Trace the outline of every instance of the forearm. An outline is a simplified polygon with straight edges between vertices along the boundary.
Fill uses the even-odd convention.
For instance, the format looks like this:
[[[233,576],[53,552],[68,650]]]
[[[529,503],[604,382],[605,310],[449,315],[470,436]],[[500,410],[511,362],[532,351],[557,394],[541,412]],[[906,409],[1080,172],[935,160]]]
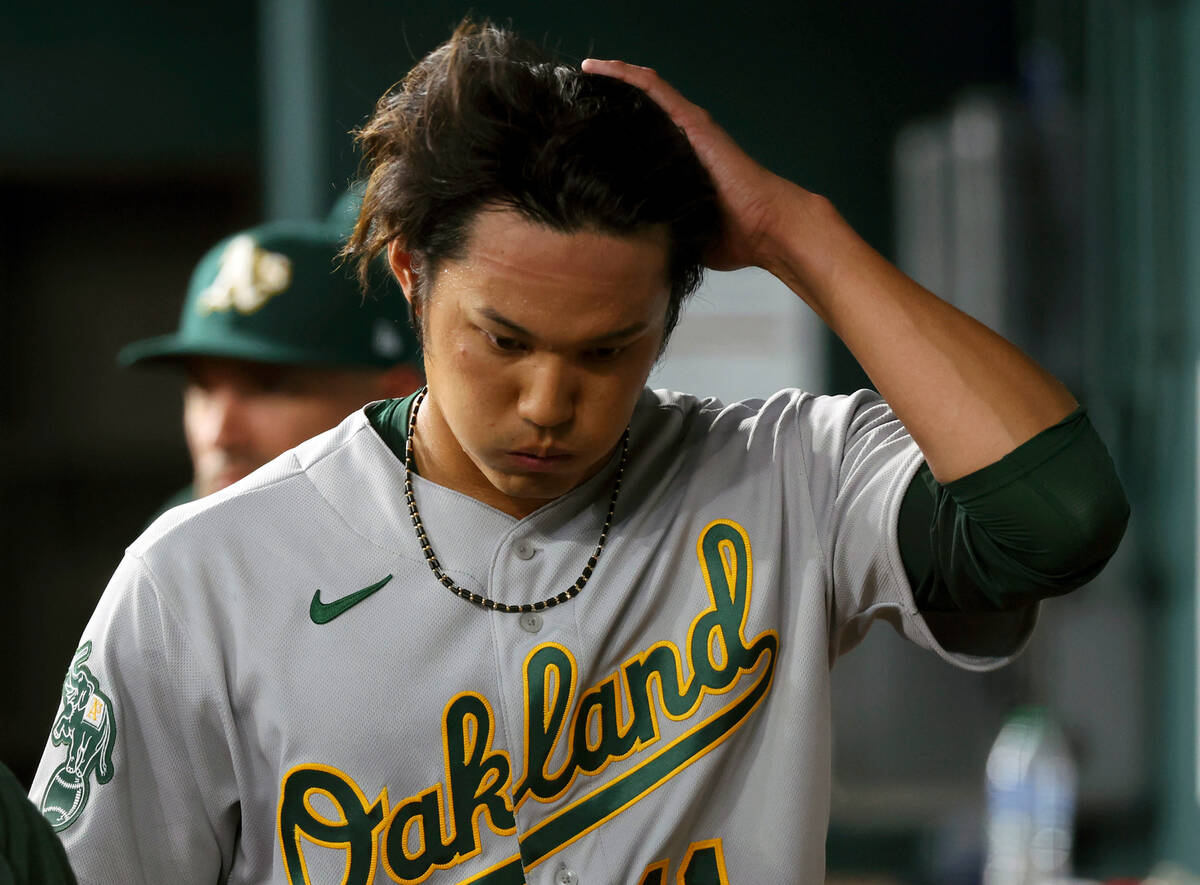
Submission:
[[[994,462],[1073,411],[1077,402],[1062,384],[1002,337],[913,282],[863,241],[824,199],[794,187],[782,202],[785,207],[764,250],[771,257],[766,267],[801,297],[847,346],[917,442],[936,480],[947,483]]]

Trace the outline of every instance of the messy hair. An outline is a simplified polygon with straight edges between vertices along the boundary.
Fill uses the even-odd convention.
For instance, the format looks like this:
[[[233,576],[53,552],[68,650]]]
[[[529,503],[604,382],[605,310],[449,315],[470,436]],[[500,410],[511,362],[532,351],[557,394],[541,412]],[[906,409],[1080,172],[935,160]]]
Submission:
[[[621,236],[637,235],[662,226],[668,232],[670,301],[663,342],[677,322],[681,304],[702,282],[702,255],[720,233],[714,184],[683,133],[649,97],[631,85],[557,62],[547,52],[502,27],[465,20],[449,40],[421,60],[403,80],[381,97],[369,121],[354,133],[363,153],[366,182],[361,211],[344,251],[365,283],[373,260],[395,239],[417,260],[419,302],[427,294],[422,279],[431,279],[441,261],[463,258],[472,220],[484,208],[506,208],[560,233],[592,231]]]

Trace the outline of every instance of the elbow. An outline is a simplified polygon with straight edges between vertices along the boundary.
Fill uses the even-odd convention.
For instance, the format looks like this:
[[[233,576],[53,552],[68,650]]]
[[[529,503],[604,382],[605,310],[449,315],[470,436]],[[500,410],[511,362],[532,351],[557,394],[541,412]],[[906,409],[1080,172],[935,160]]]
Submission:
[[[1071,521],[1074,528],[1070,572],[1087,575],[1082,584],[1097,575],[1116,552],[1125,534],[1131,513],[1131,509],[1119,479],[1114,470],[1109,476],[1100,478],[1092,487],[1092,492]]]
[[[1043,576],[1043,592],[1045,596],[1061,595],[1080,588],[1098,576],[1116,552],[1126,532],[1131,510],[1123,489],[1115,473],[1092,486],[1091,493],[1080,501],[1073,512],[1064,513],[1054,561],[1041,560],[1038,570]]]

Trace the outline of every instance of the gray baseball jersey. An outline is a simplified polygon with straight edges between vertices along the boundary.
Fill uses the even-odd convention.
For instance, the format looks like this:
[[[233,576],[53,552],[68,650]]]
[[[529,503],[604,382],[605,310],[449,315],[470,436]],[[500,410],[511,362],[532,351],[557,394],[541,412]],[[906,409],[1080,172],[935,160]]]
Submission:
[[[922,455],[887,405],[872,393],[820,398],[794,390],[734,406],[647,390],[636,407],[623,488],[604,554],[586,590],[567,604],[528,616],[488,612],[450,593],[429,571],[403,499],[404,467],[360,412],[218,495],[170,512],[130,547],[83,636],[32,793],[61,834],[82,882],[360,884],[372,882],[493,883],[684,883],[822,881],[830,788],[829,668],[879,617],[959,666],[984,670],[1000,660],[943,648],[914,604],[894,537],[899,505]],[[588,482],[521,521],[417,476],[416,496],[430,541],[448,575],[461,586],[505,603],[537,602],[565,589],[579,575],[605,518],[615,460]],[[1031,612],[1012,637],[1015,648],[1031,626]]]

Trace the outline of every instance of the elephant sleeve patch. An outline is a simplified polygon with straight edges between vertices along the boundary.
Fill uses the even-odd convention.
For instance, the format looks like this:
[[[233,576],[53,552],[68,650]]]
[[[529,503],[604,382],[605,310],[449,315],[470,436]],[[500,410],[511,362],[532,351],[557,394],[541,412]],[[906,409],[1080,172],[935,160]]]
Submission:
[[[63,831],[77,819],[88,802],[93,775],[98,786],[107,783],[113,778],[113,752],[116,740],[116,722],[112,701],[102,690],[98,680],[85,663],[93,650],[90,640],[77,649],[62,687],[62,706],[51,733],[52,745],[66,747],[66,759],[52,774],[41,801],[40,809],[55,831]]]

